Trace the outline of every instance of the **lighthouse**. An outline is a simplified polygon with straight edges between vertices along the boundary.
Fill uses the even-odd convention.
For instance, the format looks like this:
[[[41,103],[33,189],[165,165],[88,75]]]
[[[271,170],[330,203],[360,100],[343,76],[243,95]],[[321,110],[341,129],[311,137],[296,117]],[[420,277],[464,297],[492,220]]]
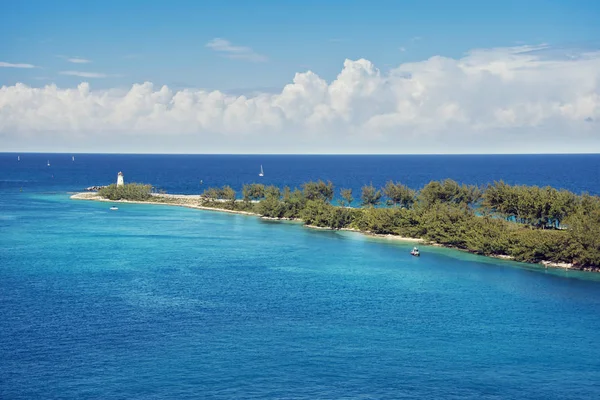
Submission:
[[[117,182],[117,186],[124,186],[124,177],[122,172],[118,172]]]

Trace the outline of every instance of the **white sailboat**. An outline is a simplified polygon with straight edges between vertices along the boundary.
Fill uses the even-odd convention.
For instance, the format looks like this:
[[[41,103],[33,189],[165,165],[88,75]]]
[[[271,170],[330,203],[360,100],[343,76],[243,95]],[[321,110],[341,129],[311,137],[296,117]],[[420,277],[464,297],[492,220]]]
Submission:
[[[72,161],[74,162],[75,161],[75,157],[73,155],[72,157]]]
[[[50,164],[49,159],[47,162],[47,165],[49,168]]]
[[[259,174],[259,176],[262,176],[260,177],[264,176],[263,168],[261,164],[261,170]]]
[[[18,161],[20,161],[20,156],[18,156]]]

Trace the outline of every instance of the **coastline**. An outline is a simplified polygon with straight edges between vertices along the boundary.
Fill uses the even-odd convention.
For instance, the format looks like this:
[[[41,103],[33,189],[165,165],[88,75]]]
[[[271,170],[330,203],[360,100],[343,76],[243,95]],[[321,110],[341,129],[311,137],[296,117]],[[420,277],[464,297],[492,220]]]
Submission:
[[[349,228],[340,228],[339,231],[346,231],[358,233],[362,234],[366,236],[381,239],[391,240],[396,241],[407,242],[420,243],[426,245],[433,245],[422,238],[414,238],[401,236],[397,235],[387,234],[378,234],[366,231],[361,231],[357,229]],[[332,228],[322,227],[311,225],[303,225],[306,227],[311,229],[326,230],[333,230]]]
[[[204,210],[222,212],[245,215],[255,216],[265,220],[281,221],[283,219],[261,216],[260,214],[247,211],[233,210],[203,206],[196,204],[203,196],[197,195],[152,194],[152,196],[167,201],[143,201],[121,200],[111,200],[101,197],[95,192],[80,192],[70,196],[71,199],[78,200],[88,200],[115,203],[150,204],[176,206]],[[432,245],[421,238],[414,238],[388,234],[379,234],[357,230],[352,228],[342,228],[338,230],[360,233],[367,236],[383,239],[405,242],[421,243],[423,244]],[[327,230],[335,230],[330,228],[311,225],[303,225],[309,229]],[[298,219],[289,219],[289,221],[302,221]]]
[[[165,200],[167,201],[152,201],[112,200],[107,199],[100,196],[95,192],[80,192],[70,196],[71,199],[78,200],[87,200],[114,203],[148,204],[163,205],[184,207],[203,210],[212,211],[224,212],[236,214],[256,216],[260,217],[260,215],[256,213],[236,210],[232,210],[202,206],[197,204],[201,197],[200,195],[183,195],[161,194],[152,194],[153,197]]]
[[[97,192],[79,192],[70,196],[70,199],[79,200],[88,200],[115,203],[150,204],[176,206],[202,210],[244,215],[258,217],[262,219],[279,221],[281,219],[275,218],[265,217],[253,212],[203,206],[197,204],[202,199],[202,195],[193,195],[161,194],[153,193],[152,197],[163,201],[155,201],[109,200],[98,195]],[[421,238],[413,238],[389,234],[385,235],[362,231],[351,228],[342,228],[339,230],[359,233],[374,238],[390,240],[408,243],[418,243],[429,246],[441,247],[451,249],[467,252],[473,254],[478,254],[470,251],[427,241]],[[581,271],[597,272],[599,271],[574,268],[572,263],[559,263],[548,261],[542,261],[538,263],[523,263],[527,264],[553,268],[570,269]],[[503,260],[514,261],[514,257],[507,255],[481,255],[483,256]],[[303,225],[309,229],[329,230],[334,230],[330,228],[309,225]]]

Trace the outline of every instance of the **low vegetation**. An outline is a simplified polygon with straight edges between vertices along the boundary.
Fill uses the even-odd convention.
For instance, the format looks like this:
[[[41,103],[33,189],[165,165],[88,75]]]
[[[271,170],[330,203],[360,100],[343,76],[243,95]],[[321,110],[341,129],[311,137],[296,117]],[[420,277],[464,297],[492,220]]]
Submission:
[[[130,183],[120,186],[114,184],[101,188],[98,192],[99,195],[110,200],[124,200],[139,201],[148,200],[151,196],[152,186],[150,185],[134,183]]]

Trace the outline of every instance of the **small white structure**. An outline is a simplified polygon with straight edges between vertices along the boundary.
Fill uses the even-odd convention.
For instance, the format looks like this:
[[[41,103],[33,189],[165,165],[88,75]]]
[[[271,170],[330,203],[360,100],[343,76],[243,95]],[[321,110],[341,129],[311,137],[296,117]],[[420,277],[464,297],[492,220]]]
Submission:
[[[124,186],[124,177],[122,172],[118,172],[117,182],[117,186]]]

